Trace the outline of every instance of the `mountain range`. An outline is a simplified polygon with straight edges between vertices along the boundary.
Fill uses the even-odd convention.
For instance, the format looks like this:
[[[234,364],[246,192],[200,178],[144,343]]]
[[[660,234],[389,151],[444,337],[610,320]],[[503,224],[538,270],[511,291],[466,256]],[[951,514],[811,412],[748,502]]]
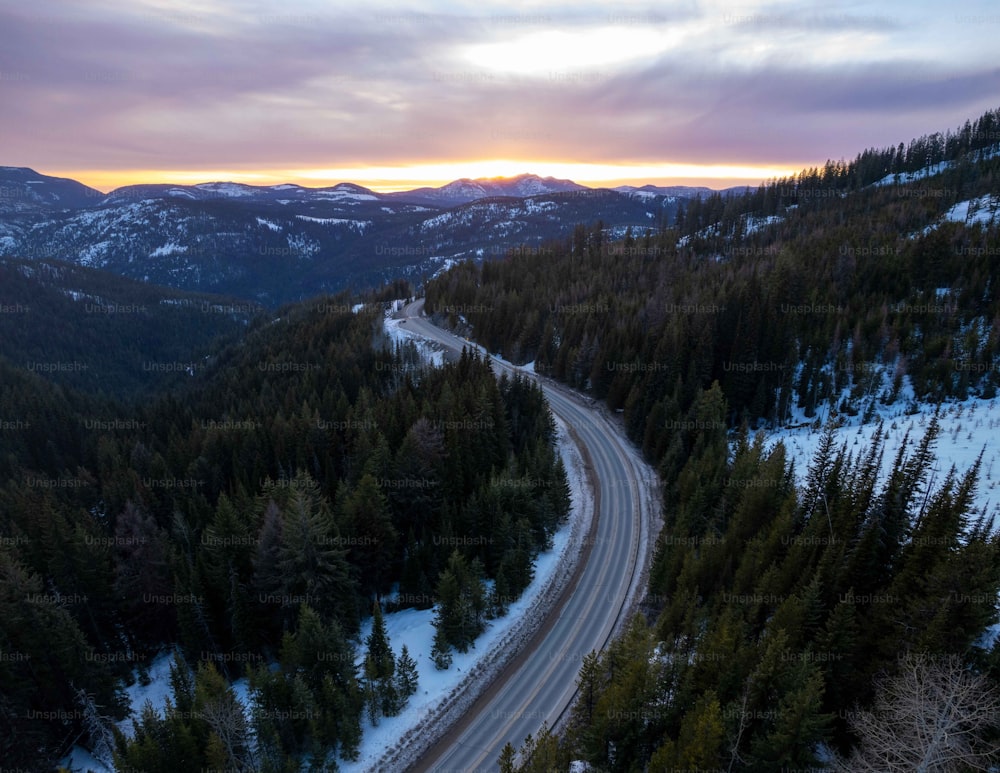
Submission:
[[[25,167],[0,167],[0,257],[59,260],[102,269],[131,278],[193,291],[235,294],[270,306],[344,288],[380,284],[398,277],[417,278],[434,273],[453,259],[500,256],[512,248],[536,249],[549,240],[568,238],[576,224],[601,223],[612,237],[656,228],[674,218],[682,202],[714,193],[706,188],[644,186],[594,190],[569,180],[525,174],[510,178],[461,179],[440,187],[383,194],[349,182],[314,189],[293,184],[255,186],[229,182],[210,182],[193,185],[152,184],[125,186],[106,194],[74,180],[48,176]]]

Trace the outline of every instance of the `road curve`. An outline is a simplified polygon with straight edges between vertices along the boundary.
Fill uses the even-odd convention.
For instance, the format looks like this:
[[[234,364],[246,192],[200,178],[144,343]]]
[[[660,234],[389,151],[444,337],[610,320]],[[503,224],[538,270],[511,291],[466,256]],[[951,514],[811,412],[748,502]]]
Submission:
[[[652,538],[652,524],[657,521],[654,474],[619,430],[584,397],[546,378],[513,369],[493,358],[494,370],[529,374],[540,383],[553,412],[574,430],[585,459],[591,464],[598,502],[595,527],[585,544],[578,545],[585,559],[555,607],[554,615],[452,728],[409,770],[420,772],[465,773],[497,770],[497,758],[506,742],[518,749],[528,734],[537,734],[544,723],[557,728],[575,698],[577,676],[585,654],[604,648],[639,596]],[[424,300],[417,300],[402,311],[408,330],[453,352],[474,345],[432,324],[422,313]]]

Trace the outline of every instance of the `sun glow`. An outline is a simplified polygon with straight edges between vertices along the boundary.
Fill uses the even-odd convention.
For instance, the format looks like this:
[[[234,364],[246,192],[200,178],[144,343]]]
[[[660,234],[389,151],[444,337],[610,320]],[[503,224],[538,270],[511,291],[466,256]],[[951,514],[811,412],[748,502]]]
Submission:
[[[386,167],[363,167],[293,170],[294,177],[328,184],[333,181],[350,180],[380,190],[398,190],[424,185],[439,185],[461,178],[511,177],[524,173],[568,179],[593,187],[614,184],[687,184],[680,181],[700,180],[704,182],[717,181],[722,188],[729,184],[754,184],[767,179],[789,175],[798,169],[725,164],[701,165],[677,163],[655,164],[605,164],[497,159],[465,162],[454,162]]]
[[[426,186],[440,186],[461,178],[511,177],[525,173],[569,179],[587,186],[600,187],[625,184],[696,185],[719,188],[735,185],[754,185],[765,180],[792,174],[808,164],[789,167],[728,164],[706,165],[678,163],[661,163],[607,164],[500,159],[471,161],[369,166],[270,169],[249,171],[212,169],[200,170],[129,170],[113,171],[79,170],[43,171],[47,174],[72,178],[104,191],[127,185],[154,183],[188,185],[206,182],[225,181],[257,185],[292,183],[313,187],[322,187],[344,182],[354,182],[376,190],[386,192]]]

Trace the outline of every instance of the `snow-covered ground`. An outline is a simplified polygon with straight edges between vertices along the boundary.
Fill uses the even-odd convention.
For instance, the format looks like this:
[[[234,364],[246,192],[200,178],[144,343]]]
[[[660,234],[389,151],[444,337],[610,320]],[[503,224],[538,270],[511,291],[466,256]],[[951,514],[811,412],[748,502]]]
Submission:
[[[904,438],[910,453],[921,440],[933,415],[937,412],[940,430],[934,449],[936,461],[929,489],[937,489],[953,465],[958,475],[964,474],[982,452],[982,463],[974,500],[976,514],[984,512],[991,514],[994,528],[1000,527],[1000,492],[998,488],[1000,444],[996,439],[1000,426],[1000,403],[997,399],[970,398],[937,406],[914,402],[911,385],[905,378],[901,398],[891,405],[876,404],[876,413],[883,421],[884,449],[881,480],[885,479]],[[789,458],[795,462],[796,480],[803,481],[824,432],[813,425],[802,426],[804,417],[799,409],[791,427],[769,432],[768,439],[772,442],[783,441]],[[836,432],[838,448],[846,442],[848,451],[856,457],[870,449],[877,427],[877,420],[865,424],[860,416],[840,416],[843,424]],[[989,650],[1000,636],[1000,622],[989,627],[976,644]],[[828,411],[818,411],[819,424],[824,424]]]
[[[138,681],[138,671],[133,671],[133,684],[125,689],[130,709],[130,716],[115,724],[126,735],[131,737],[133,730],[133,718],[138,718],[147,700],[159,714],[163,715],[168,699],[172,700],[172,691],[170,683],[170,668],[174,661],[174,650],[166,650],[159,653],[148,666],[148,683],[144,685]],[[88,750],[77,744],[67,756],[60,763],[73,773],[115,773],[114,767],[99,760]],[[233,683],[232,687],[237,697],[249,711],[250,703],[248,680],[242,678]]]
[[[748,214],[745,218],[745,234],[750,235],[759,231],[771,225],[782,222],[785,218],[781,216],[774,215],[763,217],[759,217]]]
[[[339,218],[320,218],[303,215],[295,215],[296,218],[305,222],[309,222],[324,225],[338,225],[345,226],[363,233],[366,229],[372,225],[372,221],[364,220],[358,220]]]
[[[890,174],[872,184],[875,186],[883,186],[901,184],[905,184],[937,175],[946,170],[954,167],[954,162],[943,161],[936,164],[928,166],[914,172]]]
[[[932,488],[940,484],[953,464],[959,476],[972,466],[981,452],[983,456],[975,502],[976,511],[986,510],[994,514],[994,522],[998,525],[996,509],[1000,498],[998,483],[1000,476],[1000,444],[995,440],[1000,426],[1000,402],[996,399],[969,398],[963,401],[945,404],[940,407],[939,420],[940,430],[935,449],[937,460]],[[899,398],[892,405],[885,405],[876,399],[875,414],[883,420],[883,437],[885,449],[882,461],[883,480],[904,440],[911,451],[922,439],[937,406],[915,402],[908,378],[904,378]],[[797,409],[789,427],[770,432],[766,435],[771,443],[784,442],[789,460],[794,460],[797,480],[803,481],[824,432],[823,427],[829,414],[829,406],[823,406],[812,419],[805,418],[801,409]],[[837,417],[842,424],[836,431],[838,448],[847,442],[847,451],[856,457],[870,449],[876,433],[878,418],[866,424],[862,422],[863,414],[853,417],[842,414]]]
[[[384,322],[384,328],[386,333],[395,345],[407,342],[413,342],[421,356],[425,361],[435,366],[441,366],[444,362],[444,351],[434,344],[419,336],[411,333],[407,328],[404,320],[396,319],[387,316]],[[389,314],[398,309],[393,309]]]
[[[281,232],[282,228],[279,224],[261,217],[256,217],[256,221],[261,227],[265,227],[275,232]]]
[[[949,221],[962,223],[970,226],[976,224],[988,226],[994,223],[1000,214],[1000,196],[987,195],[982,197],[957,203],[945,214],[944,219]]]

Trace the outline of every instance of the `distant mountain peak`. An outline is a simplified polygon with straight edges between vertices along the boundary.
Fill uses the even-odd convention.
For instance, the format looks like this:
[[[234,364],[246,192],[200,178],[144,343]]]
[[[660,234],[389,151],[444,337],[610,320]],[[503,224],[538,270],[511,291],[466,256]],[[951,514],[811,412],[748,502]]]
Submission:
[[[370,194],[374,192],[370,189],[352,182],[341,182],[332,187],[331,190],[337,190],[348,191],[358,193],[365,193]]]
[[[570,180],[551,177],[542,177],[533,173],[522,173],[511,177],[502,176],[487,178],[461,178],[438,188],[426,187],[388,194],[393,197],[419,203],[450,206],[455,206],[488,197],[506,196],[523,198],[533,196],[582,190],[587,190],[586,186],[581,185]]]
[[[92,206],[105,196],[101,192],[72,179],[48,176],[28,167],[0,166],[0,214],[19,212],[71,209]]]

